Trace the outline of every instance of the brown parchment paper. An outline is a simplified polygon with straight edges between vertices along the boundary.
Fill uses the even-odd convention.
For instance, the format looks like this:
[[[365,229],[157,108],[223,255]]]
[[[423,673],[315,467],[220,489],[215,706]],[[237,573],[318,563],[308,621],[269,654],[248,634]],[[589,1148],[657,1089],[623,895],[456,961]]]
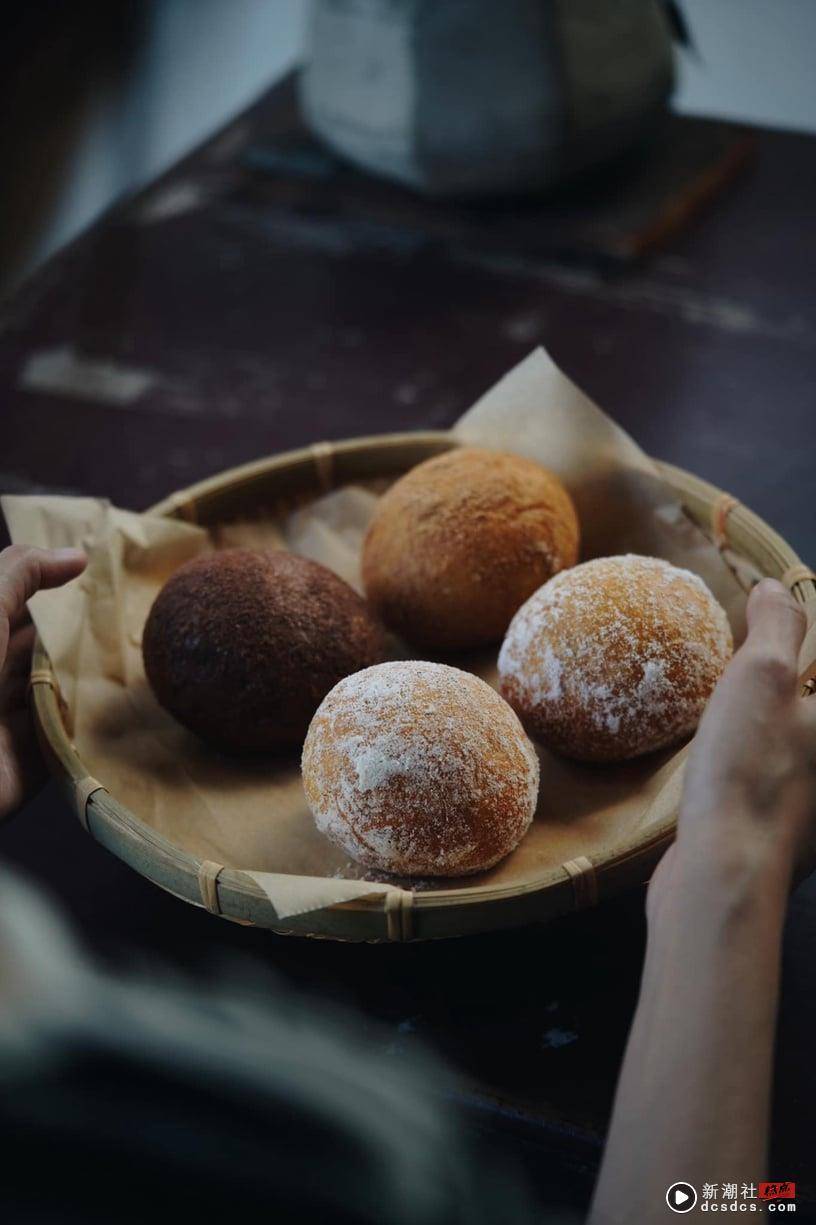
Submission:
[[[317,832],[305,803],[297,760],[238,760],[218,755],[174,722],[156,703],[144,677],[139,642],[150,603],[176,566],[198,553],[235,544],[284,546],[324,563],[360,590],[359,549],[378,496],[372,489],[349,485],[275,520],[223,526],[213,534],[180,522],[130,513],[91,498],[5,497],[1,501],[13,541],[49,547],[78,543],[89,552],[87,573],[62,590],[39,593],[31,602],[32,615],[57,675],[77,749],[91,774],[138,816],[191,855],[248,872],[266,892],[281,919],[393,886],[369,877]],[[645,453],[553,365],[540,348],[511,371],[460,420],[453,433],[462,441],[527,454],[558,472],[576,498],[582,525],[584,557],[629,551],[663,556],[700,574],[726,608],[738,642],[743,634],[744,593],[715,549],[689,520]],[[533,881],[544,870],[581,855],[596,856],[646,826],[676,812],[686,748],[616,766],[585,766],[540,751],[542,769],[539,808],[533,827],[516,852],[490,872],[468,879],[409,882],[411,888]],[[452,661],[496,683],[496,650]]]

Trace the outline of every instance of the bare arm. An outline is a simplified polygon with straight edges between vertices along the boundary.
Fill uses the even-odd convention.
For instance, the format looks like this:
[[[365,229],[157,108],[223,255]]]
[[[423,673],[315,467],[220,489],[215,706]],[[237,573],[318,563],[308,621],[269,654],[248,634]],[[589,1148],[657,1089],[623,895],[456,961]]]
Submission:
[[[666,1190],[674,1183],[755,1183],[764,1178],[783,921],[796,862],[809,862],[816,801],[816,704],[798,698],[796,663],[805,628],[801,611],[781,585],[766,580],[754,590],[748,604],[749,634],[710,701],[689,758],[677,837],[650,884],[647,906],[649,933],[640,997],[623,1064],[607,1145],[590,1217],[591,1225],[676,1219],[665,1203]]]

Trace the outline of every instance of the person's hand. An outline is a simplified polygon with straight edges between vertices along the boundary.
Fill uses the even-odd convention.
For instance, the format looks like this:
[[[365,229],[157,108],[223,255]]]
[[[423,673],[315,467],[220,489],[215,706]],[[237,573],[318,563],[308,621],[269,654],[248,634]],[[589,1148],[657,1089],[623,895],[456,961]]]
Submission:
[[[766,1177],[774,1041],[784,924],[793,872],[811,865],[816,821],[816,697],[799,697],[797,658],[806,628],[802,612],[780,583],[764,580],[754,589],[748,603],[748,635],[711,697],[688,757],[676,839],[653,875],[647,898],[648,940],[638,1004],[628,1044],[590,1220],[593,1224],[662,1219],[667,1192],[680,1178],[699,1188],[712,1177],[745,1184]]]
[[[797,659],[806,628],[804,613],[783,586],[773,580],[763,580],[753,589],[747,605],[748,637],[724,672],[702,719],[687,762],[677,839],[657,869],[648,892],[651,918],[682,870],[684,882],[694,876],[716,874],[718,881],[745,883],[777,880],[787,889],[794,869],[812,870],[816,857],[816,697],[802,698],[799,691]]]
[[[84,554],[76,549],[45,550],[14,545],[0,552],[0,820],[10,816],[35,791],[43,777],[43,768],[29,714],[26,691],[34,633],[26,608],[26,601],[40,589],[60,586],[80,574],[87,563]]]

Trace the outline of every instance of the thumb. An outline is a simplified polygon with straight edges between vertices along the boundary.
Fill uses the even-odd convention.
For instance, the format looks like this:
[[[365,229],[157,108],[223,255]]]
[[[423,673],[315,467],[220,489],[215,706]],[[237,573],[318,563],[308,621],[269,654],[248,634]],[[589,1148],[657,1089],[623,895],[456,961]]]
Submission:
[[[26,602],[40,589],[60,586],[80,574],[86,565],[85,555],[78,548],[47,550],[18,545],[13,545],[0,552],[0,615],[12,622],[20,615]]]
[[[764,579],[753,588],[748,601],[746,611],[749,632],[747,642],[753,647],[759,647],[763,654],[773,657],[795,668],[806,630],[806,618],[801,608],[782,584],[772,579]]]

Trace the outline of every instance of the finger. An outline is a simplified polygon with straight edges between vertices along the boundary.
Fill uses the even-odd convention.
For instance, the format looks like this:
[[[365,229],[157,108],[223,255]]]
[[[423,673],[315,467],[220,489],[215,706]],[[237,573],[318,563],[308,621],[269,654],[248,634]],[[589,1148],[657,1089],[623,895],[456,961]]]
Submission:
[[[784,586],[774,579],[763,579],[751,592],[747,605],[748,637],[746,642],[752,646],[759,646],[765,654],[796,667],[799,652],[806,630],[806,621],[803,610]]]
[[[0,718],[7,718],[10,713],[27,709],[28,687],[28,678],[25,672],[14,675],[4,676],[0,685]]]
[[[0,724],[0,759],[12,764],[11,768],[0,774],[0,820],[14,812],[43,785],[47,777],[47,770],[39,749],[28,709],[21,708],[8,715]]]
[[[26,705],[28,681],[31,664],[31,655],[36,631],[32,624],[18,629],[11,635],[4,664],[0,670],[0,715]]]
[[[11,630],[21,626],[31,624],[31,619],[29,611],[26,605],[23,605],[22,609],[13,617],[9,619],[9,625]]]
[[[71,548],[67,549],[46,550],[19,545],[13,545],[0,552],[0,614],[4,615],[10,623],[20,616],[25,604],[38,590],[60,586],[80,574],[85,567],[87,559],[81,550]]]
[[[798,652],[805,633],[805,618],[786,588],[774,580],[764,579],[753,588],[747,604],[748,637],[727,667],[708,704],[699,728],[697,739],[720,738],[719,726],[735,718],[745,727],[747,717],[771,718],[778,705],[792,699],[796,691]]]
[[[0,675],[7,676],[27,673],[30,668],[31,656],[36,635],[35,627],[29,623],[18,627],[12,633],[9,639],[5,660]]]
[[[36,631],[33,625],[26,625],[19,628],[11,635],[4,663],[0,672],[0,717],[26,706],[28,682],[31,664],[31,655]]]
[[[807,743],[809,747],[812,760],[816,763],[816,695],[808,695],[800,699],[801,703],[799,707],[801,724],[804,729]]]

